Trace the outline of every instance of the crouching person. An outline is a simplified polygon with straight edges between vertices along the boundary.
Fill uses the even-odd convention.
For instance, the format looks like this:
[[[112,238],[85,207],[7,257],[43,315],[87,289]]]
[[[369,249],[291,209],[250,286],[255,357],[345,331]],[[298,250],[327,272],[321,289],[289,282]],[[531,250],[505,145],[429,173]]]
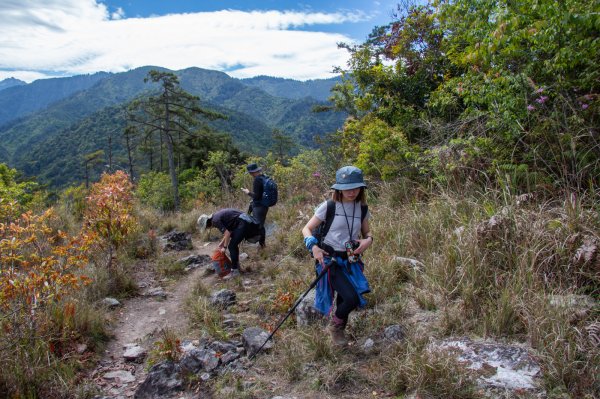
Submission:
[[[373,244],[368,221],[369,215],[364,191],[366,187],[361,169],[347,165],[336,172],[336,182],[332,187],[334,191],[332,199],[324,202],[317,208],[315,214],[303,228],[304,243],[315,259],[317,272],[321,272],[323,268],[329,266],[326,277],[320,280],[316,287],[315,307],[325,315],[329,315],[333,306],[334,292],[337,294],[335,311],[327,328],[335,345],[344,346],[349,342],[344,332],[351,311],[366,304],[363,294],[370,292],[368,282],[363,274],[364,266],[361,257],[362,253]],[[312,234],[320,226],[320,240]]]
[[[258,222],[250,216],[239,210],[230,208],[226,208],[218,211],[210,215],[201,215],[198,220],[198,227],[201,232],[211,227],[216,227],[223,235],[218,247],[224,252],[228,249],[231,261],[231,273],[224,278],[227,279],[234,278],[240,276],[239,259],[239,245],[244,239],[254,243],[260,239],[260,226]]]

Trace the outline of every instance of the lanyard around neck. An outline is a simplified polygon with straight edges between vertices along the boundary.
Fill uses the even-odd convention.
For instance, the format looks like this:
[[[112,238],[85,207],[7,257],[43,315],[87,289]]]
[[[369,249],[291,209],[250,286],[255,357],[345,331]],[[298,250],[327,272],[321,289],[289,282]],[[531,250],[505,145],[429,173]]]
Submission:
[[[345,207],[344,202],[341,202],[345,217],[345,218],[349,232],[349,239],[352,240],[353,238],[353,229],[355,217],[356,203],[357,202],[353,202],[353,206],[352,223],[352,227],[350,227],[350,223],[348,221],[348,215],[347,215]]]

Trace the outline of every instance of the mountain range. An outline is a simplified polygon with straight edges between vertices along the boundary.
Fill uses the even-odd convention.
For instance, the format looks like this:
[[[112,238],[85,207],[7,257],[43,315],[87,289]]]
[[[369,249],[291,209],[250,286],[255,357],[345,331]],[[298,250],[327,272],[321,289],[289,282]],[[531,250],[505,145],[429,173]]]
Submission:
[[[292,137],[299,147],[314,147],[314,138],[334,131],[341,127],[346,117],[343,113],[328,112],[319,114],[312,111],[315,106],[324,104],[331,88],[339,78],[303,82],[263,76],[247,79],[235,79],[222,72],[196,68],[173,71],[158,67],[148,66],[121,73],[101,73],[35,81],[29,84],[14,79],[6,83],[11,86],[0,90],[0,160],[30,176],[35,176],[42,182],[55,188],[83,181],[82,162],[86,155],[98,150],[113,154],[115,159],[124,158],[125,151],[122,133],[127,123],[123,109],[134,99],[157,88],[143,81],[151,69],[174,72],[178,76],[182,89],[199,97],[201,106],[224,114],[228,119],[206,122],[213,130],[231,135],[234,145],[243,152],[263,154],[271,148],[271,136],[273,129],[278,129]]]
[[[14,86],[26,85],[27,83],[18,79],[13,78],[11,77],[0,81],[0,91]]]

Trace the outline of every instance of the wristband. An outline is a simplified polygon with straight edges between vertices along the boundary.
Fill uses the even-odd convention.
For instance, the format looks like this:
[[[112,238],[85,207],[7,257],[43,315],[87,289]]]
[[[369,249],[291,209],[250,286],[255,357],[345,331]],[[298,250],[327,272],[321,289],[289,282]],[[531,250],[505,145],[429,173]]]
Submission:
[[[318,244],[318,241],[314,236],[304,237],[304,243],[307,249],[308,250],[312,252],[312,247],[317,244]]]

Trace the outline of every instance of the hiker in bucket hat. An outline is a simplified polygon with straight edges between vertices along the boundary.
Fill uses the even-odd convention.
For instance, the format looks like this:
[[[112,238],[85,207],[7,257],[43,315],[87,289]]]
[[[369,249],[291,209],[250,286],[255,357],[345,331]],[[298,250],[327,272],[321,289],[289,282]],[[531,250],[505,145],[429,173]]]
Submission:
[[[239,261],[239,244],[244,240],[255,243],[260,235],[260,230],[258,222],[251,216],[239,210],[231,208],[224,208],[210,215],[202,214],[197,221],[198,228],[202,232],[211,227],[216,227],[223,235],[218,247],[223,252],[228,249],[231,261],[231,273],[223,279],[234,278],[240,276]]]
[[[366,304],[363,294],[370,292],[369,284],[363,272],[364,266],[361,256],[374,242],[369,226],[369,215],[365,193],[366,186],[361,169],[353,166],[344,166],[337,171],[335,183],[330,187],[335,190],[331,199],[320,204],[312,217],[302,230],[305,245],[315,259],[315,266],[318,274],[325,266],[330,266],[327,272],[327,278],[321,279],[316,287],[315,307],[325,315],[329,315],[333,309],[334,292],[337,293],[336,305],[327,329],[334,344],[338,346],[345,346],[349,342],[344,332],[351,311]]]

